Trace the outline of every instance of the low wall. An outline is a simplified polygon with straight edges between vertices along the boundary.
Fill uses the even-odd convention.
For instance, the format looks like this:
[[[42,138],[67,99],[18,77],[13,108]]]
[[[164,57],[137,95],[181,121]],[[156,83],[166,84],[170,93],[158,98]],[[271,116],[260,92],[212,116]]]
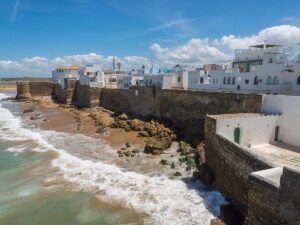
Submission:
[[[82,85],[78,82],[76,85],[73,97],[73,103],[78,106],[80,107],[84,107],[86,108],[99,106],[99,101],[100,97],[101,89],[96,87],[90,87],[86,85]]]

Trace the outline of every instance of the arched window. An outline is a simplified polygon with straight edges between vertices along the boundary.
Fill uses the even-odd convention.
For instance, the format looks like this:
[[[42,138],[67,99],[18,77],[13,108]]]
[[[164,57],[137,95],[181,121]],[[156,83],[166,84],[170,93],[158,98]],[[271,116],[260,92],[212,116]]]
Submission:
[[[268,85],[272,85],[273,83],[272,77],[270,76],[268,76],[266,83]]]
[[[273,80],[273,84],[276,85],[280,84],[279,83],[279,80],[277,76],[274,76]]]
[[[232,83],[234,86],[236,82],[235,81],[235,77],[233,77],[232,82]]]
[[[258,85],[258,78],[259,77],[255,76],[254,81],[254,85]]]
[[[300,76],[298,76],[297,81],[297,85],[300,85]]]
[[[228,83],[230,86],[231,82],[231,77],[228,77]]]
[[[226,77],[224,77],[223,82],[223,84],[226,84]]]

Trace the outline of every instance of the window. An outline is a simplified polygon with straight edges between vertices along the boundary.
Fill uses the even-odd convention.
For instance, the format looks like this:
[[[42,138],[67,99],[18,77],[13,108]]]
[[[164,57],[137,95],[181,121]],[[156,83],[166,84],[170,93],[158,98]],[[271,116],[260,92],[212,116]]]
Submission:
[[[280,84],[279,83],[279,80],[277,76],[274,76],[273,80],[273,84],[276,85]]]
[[[232,82],[233,85],[235,85],[235,77],[233,77]]]
[[[249,84],[249,79],[246,79],[245,82],[245,84]]]
[[[259,77],[255,76],[254,81],[254,85],[258,85],[259,81],[258,82],[258,78]]]
[[[227,82],[230,86],[231,82],[231,77],[228,77],[228,82]]]
[[[223,84],[226,84],[226,77],[224,77],[223,82]]]
[[[273,83],[272,77],[270,76],[268,76],[266,83],[268,85],[272,85]]]
[[[200,81],[201,85],[203,82],[203,78],[201,76]]]
[[[177,80],[179,84],[181,81],[181,77],[178,77]]]
[[[269,63],[273,63],[273,59],[271,58],[269,58]]]
[[[300,85],[300,76],[298,76],[297,81],[297,85]]]

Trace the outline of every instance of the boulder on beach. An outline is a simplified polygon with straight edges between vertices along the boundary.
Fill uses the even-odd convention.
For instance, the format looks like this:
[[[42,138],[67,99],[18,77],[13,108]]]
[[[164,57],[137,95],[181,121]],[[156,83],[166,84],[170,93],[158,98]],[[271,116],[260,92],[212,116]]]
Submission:
[[[167,138],[157,139],[153,138],[149,138],[146,143],[146,145],[144,151],[144,152],[149,154],[150,153],[154,155],[161,154],[165,149],[169,148],[172,142],[171,140]]]
[[[34,108],[28,108],[30,109],[25,109],[23,112],[24,114],[34,112],[35,111]]]
[[[118,118],[118,119],[123,120],[128,120],[128,116],[127,115],[123,113],[124,114],[119,115]]]

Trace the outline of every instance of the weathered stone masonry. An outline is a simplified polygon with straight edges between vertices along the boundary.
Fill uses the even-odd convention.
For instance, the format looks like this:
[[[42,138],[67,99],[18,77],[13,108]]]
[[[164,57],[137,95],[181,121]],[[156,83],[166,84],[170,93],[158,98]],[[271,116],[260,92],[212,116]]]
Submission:
[[[216,133],[216,119],[212,116],[207,116],[205,124],[205,139],[206,147],[205,156],[207,165],[211,168],[214,173],[215,179],[213,184],[239,208],[240,208],[245,217],[245,225],[283,225],[287,224],[292,225],[300,224],[300,173],[287,168],[283,168],[283,173],[278,175],[278,184],[255,174],[256,171],[262,171],[276,167],[275,165],[267,163],[261,158],[250,153],[245,149],[221,136]]]

